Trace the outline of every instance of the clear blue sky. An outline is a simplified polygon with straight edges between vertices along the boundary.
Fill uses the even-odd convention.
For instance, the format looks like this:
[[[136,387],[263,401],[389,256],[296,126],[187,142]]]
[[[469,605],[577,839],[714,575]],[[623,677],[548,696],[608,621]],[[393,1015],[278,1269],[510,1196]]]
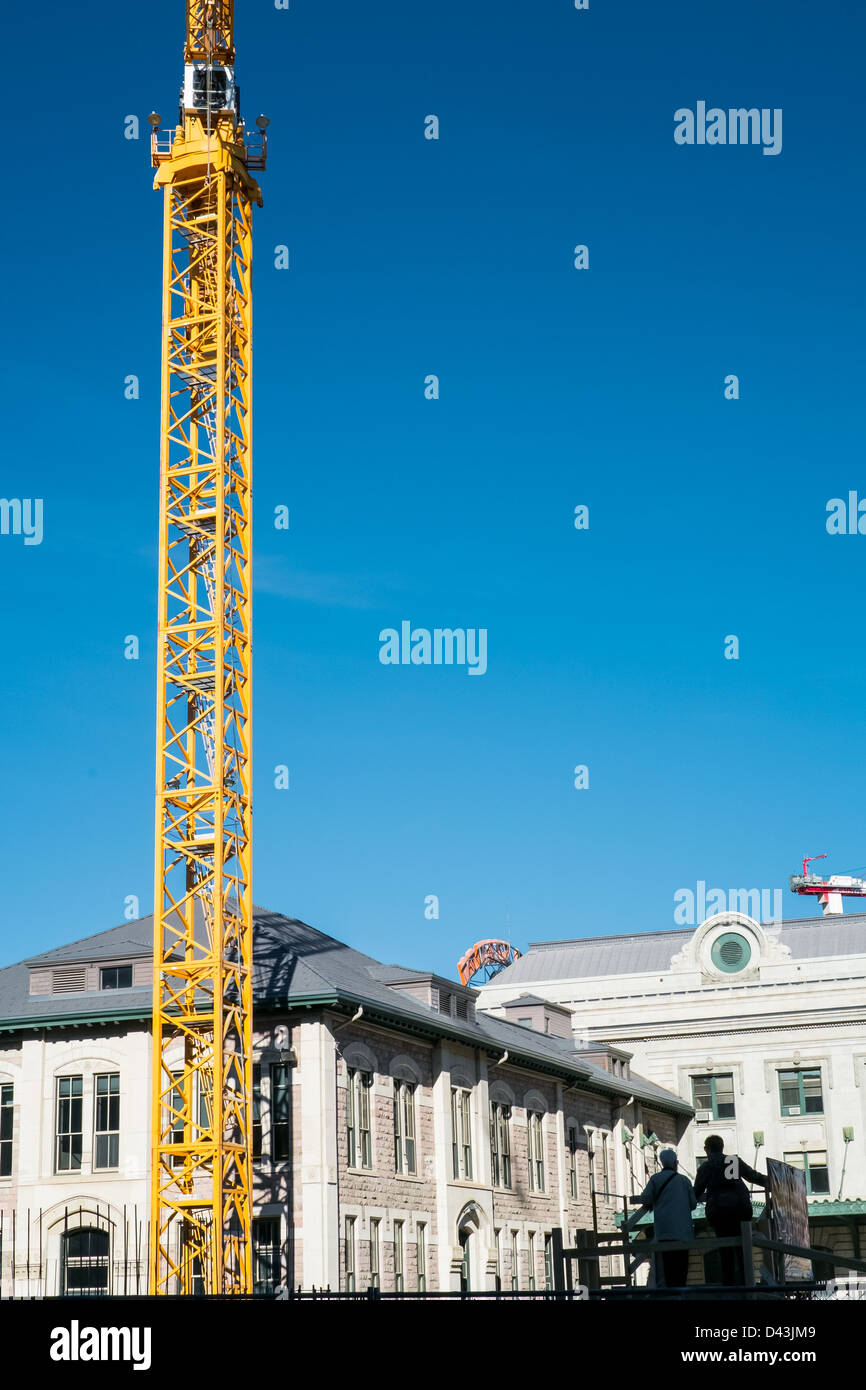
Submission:
[[[382,957],[451,973],[462,950],[488,934],[527,940],[670,927],[678,888],[783,887],[803,854],[831,850],[836,872],[866,864],[863,782],[865,536],[828,536],[826,501],[866,487],[863,459],[863,9],[839,0],[734,0],[724,7],[592,0],[584,13],[565,0],[447,0],[426,4],[237,0],[238,68],[246,116],[270,115],[271,157],[255,231],[255,898]],[[124,116],[176,112],[184,15],[181,0],[160,0],[145,13],[98,0],[84,8],[54,3],[7,16],[4,390],[6,405],[2,496],[44,498],[44,543],[0,535],[3,606],[2,964],[121,922],[127,894],[152,909],[160,219],[146,142],[123,139]],[[487,628],[488,671],[380,665],[378,632],[406,618],[415,625]],[[783,108],[783,152],[674,144],[675,109],[707,105]],[[574,244],[590,246],[590,270],[572,268]],[[273,508],[290,506],[290,532],[273,530]],[[123,660],[125,635],[139,635],[141,660]],[[576,504],[590,505],[590,531],[572,527]],[[291,789],[274,790],[274,765],[290,766]],[[124,400],[126,374],[141,377],[141,400]],[[572,788],[574,765],[589,765],[589,790]],[[440,140],[423,139],[425,115],[439,115]],[[424,400],[426,374],[440,376],[441,399]],[[739,375],[740,400],[723,399],[726,374]],[[278,243],[290,246],[291,270],[273,268]],[[785,894],[786,913],[804,916],[811,903]],[[723,659],[726,635],[740,637],[740,660]],[[440,919],[424,920],[426,895],[439,895]]]

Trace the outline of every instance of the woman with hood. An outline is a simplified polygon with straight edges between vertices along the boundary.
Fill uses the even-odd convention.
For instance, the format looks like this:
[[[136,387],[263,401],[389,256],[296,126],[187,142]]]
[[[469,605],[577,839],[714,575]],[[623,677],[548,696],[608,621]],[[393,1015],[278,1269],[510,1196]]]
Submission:
[[[651,1177],[640,1197],[641,1206],[626,1224],[628,1229],[634,1228],[646,1211],[652,1211],[654,1219],[654,1236],[657,1243],[691,1241],[694,1235],[692,1213],[698,1202],[691,1182],[677,1171],[678,1159],[674,1149],[664,1149],[659,1156],[661,1169]],[[668,1288],[682,1287],[686,1285],[690,1251],[663,1251],[661,1260],[664,1286]]]

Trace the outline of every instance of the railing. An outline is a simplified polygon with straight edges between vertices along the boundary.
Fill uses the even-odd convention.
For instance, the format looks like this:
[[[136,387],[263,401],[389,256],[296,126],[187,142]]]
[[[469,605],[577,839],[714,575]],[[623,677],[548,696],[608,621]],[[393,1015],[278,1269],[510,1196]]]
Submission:
[[[565,1285],[570,1294],[574,1292],[573,1261],[578,1265],[578,1284],[590,1298],[702,1297],[767,1295],[790,1297],[807,1292],[827,1290],[828,1279],[785,1279],[784,1256],[795,1256],[823,1267],[829,1266],[866,1275],[866,1261],[850,1258],[825,1249],[816,1250],[771,1239],[755,1231],[751,1221],[743,1221],[739,1236],[694,1238],[687,1241],[630,1240],[628,1231],[623,1229],[615,1233],[577,1232],[578,1244],[573,1248],[554,1250],[561,1260]],[[744,1282],[740,1284],[690,1284],[674,1287],[637,1285],[634,1276],[640,1265],[650,1260],[655,1273],[659,1255],[696,1250],[704,1257],[714,1252],[729,1249],[736,1250],[741,1259]],[[757,1248],[779,1258],[773,1261],[773,1281],[757,1284],[744,1281],[748,1271],[754,1280],[754,1252]],[[600,1262],[616,1255],[623,1257],[624,1274],[603,1276],[600,1272]]]
[[[267,149],[267,136],[264,130],[253,129],[244,133],[243,149],[247,168],[253,170],[262,170],[266,167]],[[153,128],[151,134],[151,151],[153,164],[158,165],[170,159],[173,151],[177,128]]]

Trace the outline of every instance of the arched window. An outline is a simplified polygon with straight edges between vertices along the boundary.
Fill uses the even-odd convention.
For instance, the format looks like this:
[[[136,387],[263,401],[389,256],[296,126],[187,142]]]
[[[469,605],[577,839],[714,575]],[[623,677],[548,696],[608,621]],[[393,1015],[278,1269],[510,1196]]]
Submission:
[[[469,1202],[457,1218],[457,1229],[458,1241],[462,1256],[459,1272],[461,1293],[471,1292],[471,1275],[474,1259],[475,1235],[481,1231],[483,1219],[482,1211],[475,1202]]]
[[[65,1232],[62,1237],[62,1257],[63,1295],[90,1296],[108,1295],[109,1288],[110,1237],[107,1231],[87,1227]]]

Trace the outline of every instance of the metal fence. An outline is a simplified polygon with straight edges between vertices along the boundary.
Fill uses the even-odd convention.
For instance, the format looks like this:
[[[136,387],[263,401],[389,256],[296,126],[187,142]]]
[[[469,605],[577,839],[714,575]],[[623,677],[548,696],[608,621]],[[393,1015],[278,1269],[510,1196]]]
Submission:
[[[42,1210],[28,1209],[22,1221],[16,1212],[0,1211],[0,1298],[41,1298],[61,1296],[141,1296],[147,1294],[149,1223],[138,1206],[122,1207],[122,1220],[112,1216],[107,1204],[91,1202],[86,1205],[66,1207],[60,1221],[52,1211],[50,1227]]]

